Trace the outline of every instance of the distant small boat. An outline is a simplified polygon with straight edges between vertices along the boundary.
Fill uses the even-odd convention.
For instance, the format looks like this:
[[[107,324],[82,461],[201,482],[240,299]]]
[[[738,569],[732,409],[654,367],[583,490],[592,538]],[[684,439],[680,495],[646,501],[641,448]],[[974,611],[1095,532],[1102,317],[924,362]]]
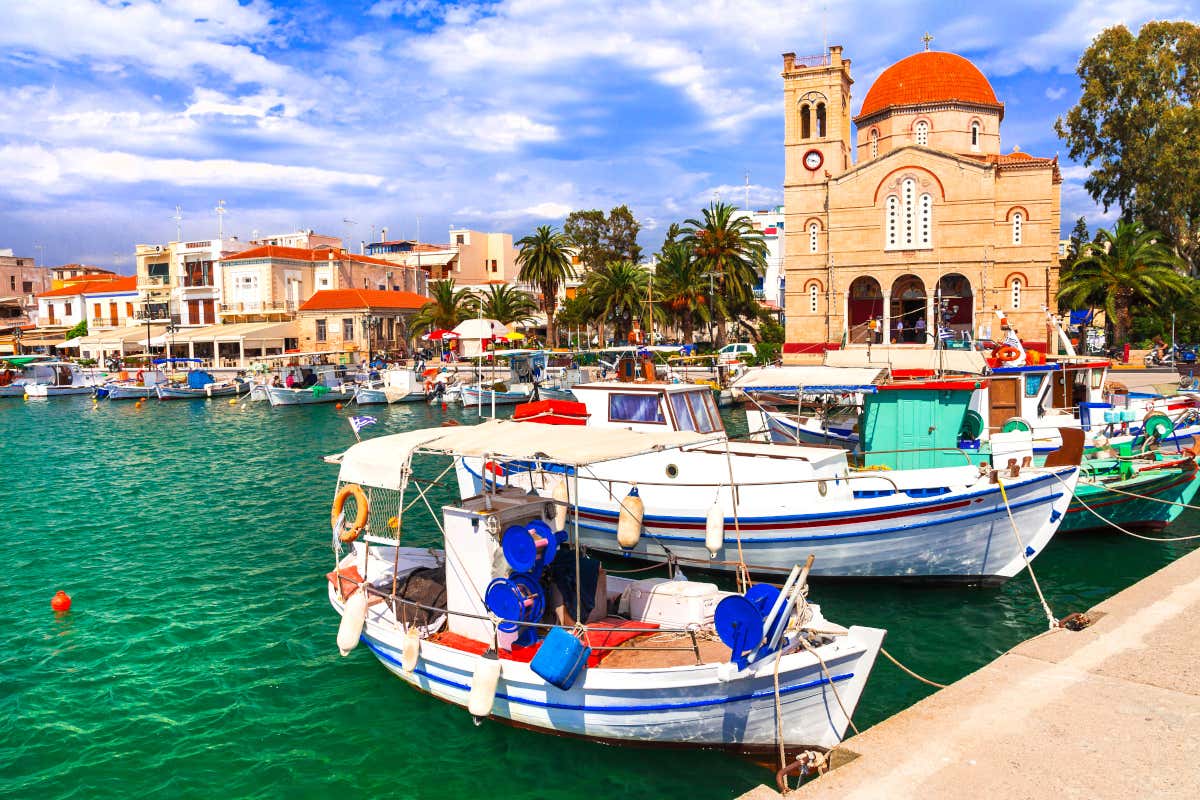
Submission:
[[[292,387],[265,386],[265,390],[269,401],[272,406],[285,406],[340,402],[347,402],[355,397],[355,386],[346,384],[333,388],[321,384],[317,384],[306,388]]]
[[[52,397],[91,394],[95,387],[94,381],[88,379],[78,365],[68,362],[51,361],[32,364],[32,376],[24,385],[24,394],[30,397]]]
[[[389,369],[380,371],[378,378],[358,385],[353,398],[357,404],[378,404],[421,401],[426,397],[420,374],[408,369]]]
[[[187,374],[186,383],[182,382],[159,383],[154,387],[159,400],[184,399],[203,399],[236,396],[249,391],[249,383],[241,378],[219,382],[211,373],[201,369],[192,369]]]
[[[490,406],[493,402],[497,405],[511,405],[523,403],[530,399],[533,389],[533,384],[515,384],[509,385],[501,382],[490,387],[477,385],[461,387],[461,396],[463,405],[468,407],[477,405]]]

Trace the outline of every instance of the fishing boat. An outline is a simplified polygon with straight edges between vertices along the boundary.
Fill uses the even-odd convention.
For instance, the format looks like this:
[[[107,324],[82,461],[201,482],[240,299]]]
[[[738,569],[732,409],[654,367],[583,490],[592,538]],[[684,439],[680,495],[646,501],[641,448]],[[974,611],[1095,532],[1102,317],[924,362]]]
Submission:
[[[354,402],[361,405],[374,404],[412,402],[424,400],[426,396],[421,376],[413,370],[401,368],[380,370],[377,377],[358,384],[353,397]]]
[[[1191,504],[1200,489],[1200,475],[1197,471],[1196,458],[1193,451],[1172,454],[1159,450],[1134,457],[1127,444],[1088,456],[1083,462],[1081,477],[1075,489],[1074,496],[1060,528],[1063,532],[1098,529],[1107,530],[1117,527],[1126,529],[1161,530],[1180,516],[1187,505]]]
[[[39,355],[25,355],[21,356],[10,356],[0,359],[0,397],[24,397],[26,393],[26,386],[35,381],[35,374],[34,365],[38,363],[53,360],[48,357]]]
[[[132,375],[127,371],[123,370],[117,373],[115,378],[97,386],[94,391],[97,399],[119,400],[152,398],[157,396],[156,386],[167,381],[165,373],[159,369],[139,369]]]
[[[24,385],[24,395],[31,397],[45,397],[50,398],[64,396],[92,394],[96,383],[75,363],[60,361],[42,361],[30,365],[31,374]]]
[[[157,383],[154,388],[159,400],[191,399],[206,399],[237,396],[249,392],[249,382],[241,376],[228,380],[218,381],[209,371],[199,368],[192,368],[180,379]],[[166,367],[185,365],[189,363],[203,363],[198,359],[172,358],[154,359],[154,364]]]
[[[462,386],[460,390],[460,396],[462,404],[467,407],[481,406],[488,407],[492,405],[514,405],[526,402],[532,396],[534,384],[509,384],[502,381],[498,381],[490,385],[482,384]]]
[[[827,749],[840,742],[865,687],[886,632],[876,628],[836,625],[806,598],[806,569],[794,564],[782,589],[761,583],[743,592],[721,591],[715,584],[665,578],[636,580],[608,575],[580,547],[583,521],[578,512],[513,487],[494,486],[441,509],[442,547],[401,547],[399,518],[410,506],[414,454],[486,459],[500,465],[538,462],[575,475],[614,460],[625,461],[705,441],[703,434],[602,430],[489,420],[479,425],[420,430],[366,440],[342,454],[332,517],[336,563],[327,577],[328,599],[341,618],[336,642],[344,655],[362,642],[388,671],[422,692],[465,709],[478,720],[489,719],[542,732],[616,744],[654,744],[773,753],[811,747]]]
[[[1036,466],[1028,430],[993,435],[989,452],[957,445],[975,381],[930,381],[902,393],[884,384],[869,394],[864,413],[869,448],[858,462],[842,449],[732,441],[725,433],[710,390],[684,384],[603,382],[576,386],[574,391],[588,410],[587,427],[700,433],[709,439],[701,444],[605,462],[569,479],[580,509],[582,541],[592,550],[654,561],[678,561],[716,570],[780,573],[810,553],[817,555],[814,576],[999,584],[1022,570],[1050,541],[1067,509],[1079,472],[1083,441],[1079,429],[1064,429],[1064,445]],[[460,458],[456,463],[460,497],[474,496],[491,482],[501,482],[550,497],[563,493],[562,477],[536,462],[500,473],[487,467],[487,459]],[[632,506],[642,510],[636,524],[626,521]],[[911,402],[913,391],[925,394],[921,402]]]

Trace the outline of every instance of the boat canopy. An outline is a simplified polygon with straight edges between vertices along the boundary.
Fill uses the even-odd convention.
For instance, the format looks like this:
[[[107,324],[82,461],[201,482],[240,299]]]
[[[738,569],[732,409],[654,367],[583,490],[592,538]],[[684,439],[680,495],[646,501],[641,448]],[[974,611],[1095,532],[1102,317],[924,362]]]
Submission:
[[[787,366],[752,369],[733,382],[732,387],[748,393],[761,392],[786,392],[801,391],[812,394],[825,393],[863,392],[868,393],[876,391],[878,385],[886,379],[888,370],[880,367]]]
[[[346,451],[342,457],[339,480],[373,487],[399,490],[404,468],[413,453],[422,452],[457,456],[511,460],[539,460],[561,465],[581,467],[590,464],[719,440],[714,435],[685,432],[646,432],[609,428],[600,429],[581,426],[557,426],[507,420],[488,420],[477,425],[423,429],[365,440]]]
[[[828,367],[863,367],[890,368],[893,372],[917,370],[937,372],[955,372],[979,375],[988,372],[987,362],[982,352],[967,350],[944,350],[875,346],[869,350],[862,348],[826,351],[824,363]]]
[[[24,355],[20,356],[6,356],[0,359],[1,361],[14,366],[24,366],[35,363],[44,362],[48,360],[52,360],[52,357],[41,355]]]

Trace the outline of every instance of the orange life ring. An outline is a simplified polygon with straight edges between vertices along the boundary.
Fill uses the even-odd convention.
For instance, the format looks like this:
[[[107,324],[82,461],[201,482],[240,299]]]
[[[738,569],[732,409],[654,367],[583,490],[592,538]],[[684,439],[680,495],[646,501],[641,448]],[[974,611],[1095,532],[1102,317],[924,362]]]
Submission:
[[[138,385],[144,385],[144,372],[141,370],[139,370],[136,375],[136,381]]]
[[[429,394],[433,392],[435,384],[432,379],[427,378],[424,382],[423,386],[425,394]]]
[[[993,352],[993,356],[997,358],[1002,362],[1010,362],[1019,359],[1021,355],[1021,351],[1014,347],[1005,345],[998,348]]]
[[[348,528],[344,527],[338,534],[340,541],[347,543],[354,541],[366,526],[368,519],[369,509],[367,495],[360,485],[350,483],[344,486],[338,491],[333,502],[331,514],[331,525],[336,528],[338,524],[338,519],[342,512],[347,499],[354,497],[356,501],[356,516]]]

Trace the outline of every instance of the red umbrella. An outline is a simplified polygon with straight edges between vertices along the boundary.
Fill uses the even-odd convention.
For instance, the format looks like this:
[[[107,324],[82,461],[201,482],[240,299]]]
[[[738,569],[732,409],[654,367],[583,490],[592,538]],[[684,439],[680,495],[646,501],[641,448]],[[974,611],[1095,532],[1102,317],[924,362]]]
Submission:
[[[428,333],[421,337],[422,339],[427,341],[432,340],[451,340],[460,338],[458,334],[451,330],[443,329],[438,329]]]

